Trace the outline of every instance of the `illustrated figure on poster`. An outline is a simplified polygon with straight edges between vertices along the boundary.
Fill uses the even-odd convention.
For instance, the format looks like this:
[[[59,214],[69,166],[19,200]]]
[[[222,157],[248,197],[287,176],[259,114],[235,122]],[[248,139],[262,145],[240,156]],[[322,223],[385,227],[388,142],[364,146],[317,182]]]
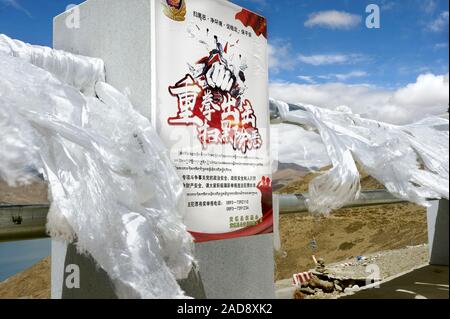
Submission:
[[[230,48],[228,42],[224,47],[215,36],[215,47],[209,54],[198,61],[195,67],[190,67],[190,73],[173,86],[168,87],[170,94],[178,99],[178,110],[177,115],[168,119],[168,125],[182,125],[195,127],[198,139],[205,150],[211,144],[223,145],[228,144],[232,146],[234,150],[246,154],[248,150],[253,150],[261,148],[263,142],[257,124],[257,119],[251,101],[245,98],[245,86],[246,78],[244,73],[245,67],[240,67],[230,64],[226,57]]]

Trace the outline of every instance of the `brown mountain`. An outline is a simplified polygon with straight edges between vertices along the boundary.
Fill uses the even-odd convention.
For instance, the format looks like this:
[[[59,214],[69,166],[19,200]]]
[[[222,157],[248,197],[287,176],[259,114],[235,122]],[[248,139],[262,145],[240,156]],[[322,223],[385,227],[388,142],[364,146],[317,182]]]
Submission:
[[[273,189],[275,192],[281,189],[287,185],[297,180],[301,179],[311,171],[309,169],[292,163],[285,163],[277,162],[277,170],[273,174]]]
[[[43,182],[37,182],[29,185],[17,187],[11,187],[7,185],[4,181],[0,180],[0,204],[14,204],[19,205],[42,204],[48,204],[47,184]]]

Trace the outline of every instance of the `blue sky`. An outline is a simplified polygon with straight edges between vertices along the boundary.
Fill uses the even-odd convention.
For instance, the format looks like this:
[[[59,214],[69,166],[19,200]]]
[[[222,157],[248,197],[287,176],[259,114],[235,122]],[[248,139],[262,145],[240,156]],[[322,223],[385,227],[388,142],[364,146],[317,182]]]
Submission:
[[[397,88],[415,81],[418,75],[428,72],[435,74],[444,74],[448,72],[448,8],[449,4],[447,0],[404,0],[398,1],[380,0],[232,0],[236,3],[262,14],[268,18],[270,41],[279,61],[272,59],[271,80],[314,84],[318,83],[341,82],[351,84],[370,84],[386,88]],[[70,4],[79,4],[81,0],[0,0],[0,33],[31,43],[51,46],[52,36],[52,17],[63,11]],[[365,27],[366,6],[371,3],[379,5],[381,12],[381,29],[369,29]],[[317,14],[333,10],[346,15],[333,17],[342,23],[333,25],[332,15],[328,24],[308,24],[312,17],[320,18]]]
[[[415,81],[418,75],[427,72],[439,74],[448,72],[448,0],[406,0],[394,1],[368,0],[338,0],[330,1],[304,0],[300,1],[296,0],[273,1],[267,0],[236,0],[235,2],[246,6],[267,16],[269,23],[270,43],[275,46],[288,48],[292,55],[287,57],[291,64],[281,64],[280,69],[272,73],[272,80],[279,79],[293,81],[322,83],[332,81],[338,81],[352,83],[369,83],[384,87],[398,87]],[[366,7],[370,4],[376,4],[380,7],[381,29],[369,29],[364,25],[367,16]],[[348,23],[339,23],[339,16],[329,18],[328,24],[308,23],[318,13],[332,10],[348,14]],[[320,60],[310,58],[322,56]],[[356,23],[359,16],[360,22]]]

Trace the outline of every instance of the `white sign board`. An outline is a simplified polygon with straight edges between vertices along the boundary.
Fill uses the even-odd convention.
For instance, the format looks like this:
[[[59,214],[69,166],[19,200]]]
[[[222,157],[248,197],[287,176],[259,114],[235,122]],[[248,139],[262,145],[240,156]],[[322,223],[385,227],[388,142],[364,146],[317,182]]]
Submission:
[[[153,95],[152,120],[164,142],[171,152],[171,157],[185,186],[185,207],[187,211],[186,223],[197,242],[234,238],[272,232],[272,197],[269,137],[268,73],[266,19],[224,0],[154,0],[154,10],[152,56],[153,69],[152,88]]]

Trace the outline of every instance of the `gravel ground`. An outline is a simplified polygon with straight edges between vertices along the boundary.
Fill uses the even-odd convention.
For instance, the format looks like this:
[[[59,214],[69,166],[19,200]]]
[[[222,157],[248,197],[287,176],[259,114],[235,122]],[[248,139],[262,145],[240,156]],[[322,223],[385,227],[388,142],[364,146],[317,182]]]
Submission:
[[[331,264],[326,266],[325,276],[329,276],[331,283],[336,279],[340,281],[351,279],[365,282],[368,275],[372,272],[371,269],[379,269],[380,279],[385,280],[391,277],[413,270],[420,266],[427,264],[428,260],[428,245],[420,245],[408,247],[401,249],[385,251],[372,254],[359,258],[356,257]],[[293,299],[296,289],[292,284],[292,279],[278,280],[276,286],[276,294],[278,299]],[[359,286],[354,288],[349,288],[341,292],[336,290],[332,293],[325,293],[319,289],[315,289],[315,293],[311,295],[304,294],[301,299],[337,299],[349,293],[359,290]],[[324,275],[321,274],[322,280]]]
[[[381,279],[383,280],[427,263],[429,258],[428,245],[424,244],[419,246],[409,247],[402,249],[386,251],[365,256],[360,256],[364,259],[358,262],[356,258],[350,259],[327,266],[330,275],[334,277],[344,277],[358,279],[365,279],[369,273],[365,271],[369,265],[376,265],[380,271]]]
[[[280,231],[282,246],[282,253],[276,255],[276,281],[289,278],[294,274],[316,267],[310,255],[314,254],[318,258],[322,258],[327,265],[362,256],[367,256],[381,252],[402,249],[409,246],[417,246],[428,242],[427,221],[426,209],[410,203],[401,203],[390,205],[381,205],[341,209],[333,213],[329,216],[316,219],[309,214],[300,214],[282,215],[280,219]],[[314,237],[316,244],[316,249],[311,249],[311,241]]]

